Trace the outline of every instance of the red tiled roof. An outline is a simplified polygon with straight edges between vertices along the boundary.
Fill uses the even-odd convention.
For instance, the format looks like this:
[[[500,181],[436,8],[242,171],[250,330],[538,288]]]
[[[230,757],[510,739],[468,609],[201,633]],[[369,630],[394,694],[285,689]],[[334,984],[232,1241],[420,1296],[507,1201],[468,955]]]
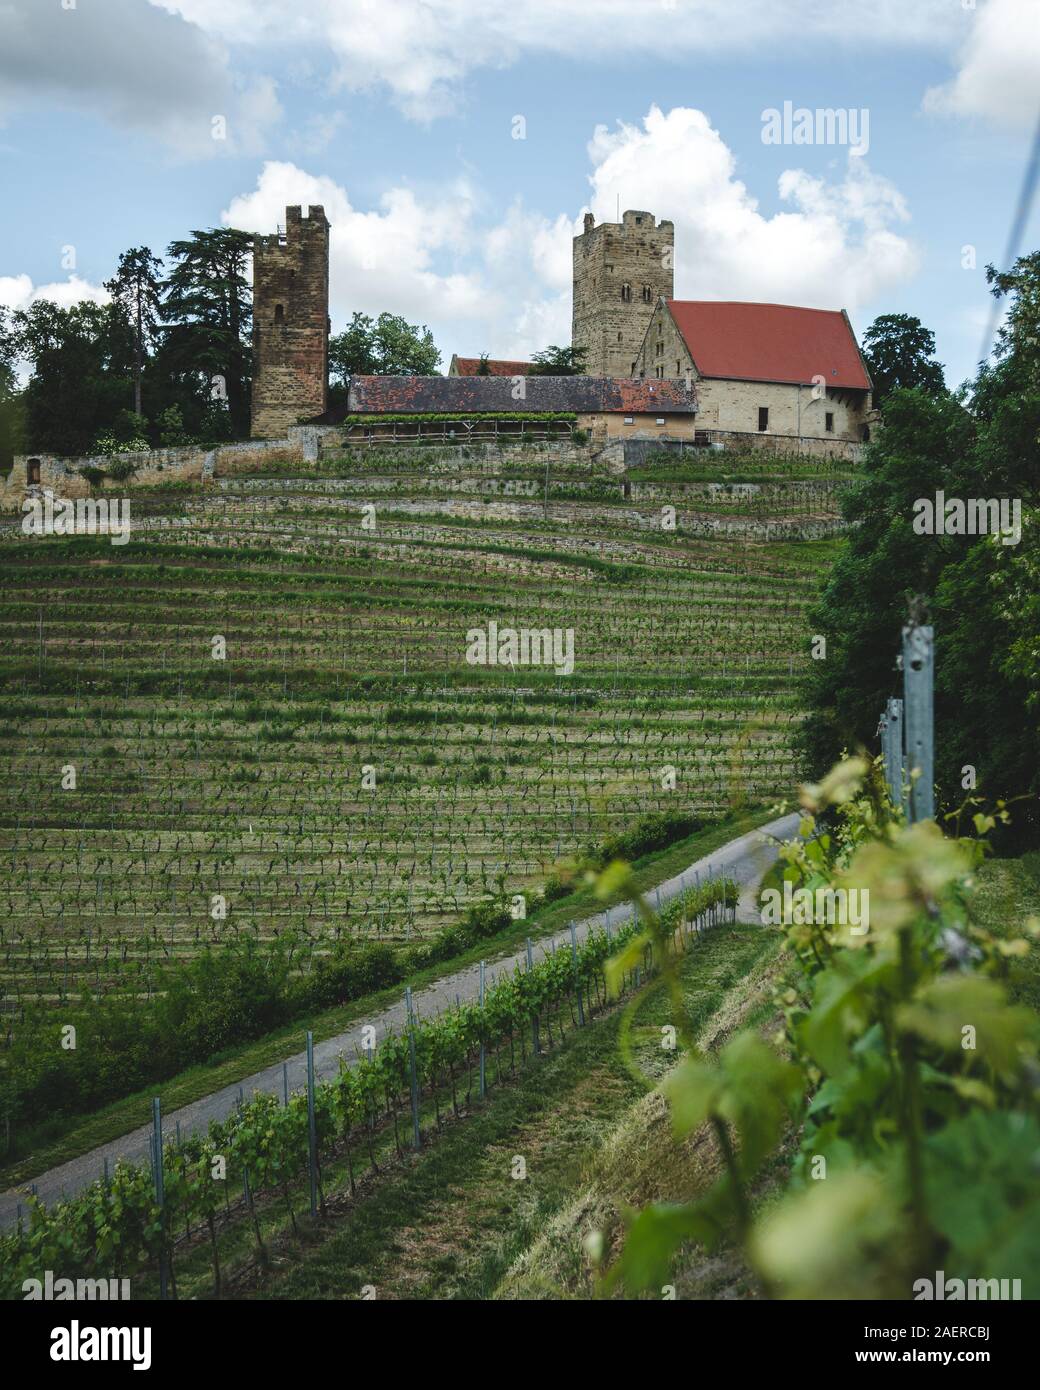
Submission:
[[[869,391],[872,387],[844,312],[763,303],[669,300],[668,307],[700,374],[706,377],[809,384],[815,376],[825,376],[828,386]]]
[[[515,361],[496,359],[487,359],[487,375],[496,376],[525,376],[529,373],[532,363],[525,361]],[[455,360],[456,370],[460,376],[479,376],[480,358],[464,358],[456,355]]]

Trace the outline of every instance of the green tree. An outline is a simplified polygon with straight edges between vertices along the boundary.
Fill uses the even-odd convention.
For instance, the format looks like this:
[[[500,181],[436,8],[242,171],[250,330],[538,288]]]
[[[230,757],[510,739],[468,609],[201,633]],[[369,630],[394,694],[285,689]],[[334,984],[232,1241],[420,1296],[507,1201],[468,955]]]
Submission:
[[[330,374],[341,380],[354,375],[435,375],[442,356],[434,343],[432,332],[428,327],[410,324],[401,316],[383,312],[376,320],[355,310],[347,329],[330,339],[329,352]]]
[[[0,304],[0,402],[8,401],[15,392],[16,380],[15,370],[16,350],[16,336],[11,324],[9,312],[6,306]]]
[[[186,431],[180,406],[173,405],[166,408],[160,415],[157,421],[157,425],[160,447],[167,448],[184,446],[192,442],[191,438]]]
[[[348,328],[329,339],[329,364],[330,376],[342,380],[355,375],[372,375],[377,371],[373,343],[374,321],[369,317],[355,310]]]
[[[934,334],[915,317],[907,314],[888,314],[877,317],[863,336],[863,350],[874,386],[874,404],[881,404],[896,388],[920,388],[931,394],[940,394],[946,391],[942,365],[934,359],[935,345]]]
[[[886,402],[885,427],[868,450],[860,478],[845,498],[842,512],[851,526],[843,551],[810,618],[811,631],[827,638],[826,659],[812,661],[804,690],[810,712],[799,738],[813,775],[821,775],[845,747],[874,746],[877,719],[886,697],[900,690],[895,660],[909,599],[920,596],[936,629],[936,772],[942,804],[951,809],[967,796],[962,768],[974,767],[984,797],[1032,796],[1015,811],[1015,831],[1025,837],[1039,825],[1036,796],[1040,791],[1040,740],[1034,658],[1038,603],[1030,598],[1036,570],[1036,508],[1040,501],[1040,387],[1035,365],[1039,296],[1035,294],[1040,263],[1035,255],[1021,260],[999,283],[1012,302],[995,363],[983,367],[963,401],[919,389],[894,389]],[[915,503],[942,490],[948,499],[1003,498],[1022,507],[1024,536],[1018,546],[992,537],[918,534],[914,527]]]
[[[114,302],[125,314],[132,332],[134,345],[134,414],[142,415],[142,382],[145,359],[156,341],[161,312],[160,297],[162,262],[152,254],[148,247],[135,247],[121,254],[115,276],[104,284]]]
[[[117,306],[83,301],[67,308],[42,299],[12,317],[17,355],[31,363],[32,371],[24,392],[25,426],[29,447],[40,451],[74,456],[88,452],[94,439],[109,428],[126,403],[126,381],[134,355],[132,337],[126,317]]]
[[[233,428],[237,435],[246,436],[249,428],[249,398],[252,360],[250,287],[246,275],[253,242],[252,235],[232,228],[192,231],[190,239],[171,242],[166,255],[175,264],[163,286],[162,315],[165,325],[160,356],[163,371],[187,385],[200,400],[214,389],[224,391]]]
[[[552,376],[579,375],[585,373],[586,350],[582,348],[551,346],[534,354],[529,374]]]
[[[24,414],[22,396],[18,389],[16,372],[17,348],[16,336],[9,312],[5,306],[0,305],[0,472],[9,469],[14,454],[22,451],[24,446],[23,433],[23,420]]]

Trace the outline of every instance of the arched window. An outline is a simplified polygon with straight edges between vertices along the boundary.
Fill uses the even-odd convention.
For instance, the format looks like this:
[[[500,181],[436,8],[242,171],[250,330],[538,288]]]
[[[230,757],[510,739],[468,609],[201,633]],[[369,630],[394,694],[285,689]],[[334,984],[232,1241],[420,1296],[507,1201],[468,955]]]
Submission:
[[[621,286],[621,298],[623,302],[631,302],[631,285],[626,283]]]

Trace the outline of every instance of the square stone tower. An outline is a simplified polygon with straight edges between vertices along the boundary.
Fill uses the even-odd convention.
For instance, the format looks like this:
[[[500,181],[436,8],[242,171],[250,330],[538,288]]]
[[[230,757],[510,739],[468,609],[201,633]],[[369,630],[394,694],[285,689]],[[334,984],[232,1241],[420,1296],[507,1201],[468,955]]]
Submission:
[[[660,297],[674,298],[674,225],[668,220],[655,225],[655,216],[645,211],[625,210],[622,222],[596,225],[592,213],[585,214],[583,233],[573,238],[573,307],[572,346],[586,349],[585,371],[589,376],[630,377],[653,311]]]
[[[285,233],[255,237],[253,264],[253,337],[254,371],[252,387],[251,436],[282,438],[289,426],[324,413],[327,407],[328,388],[329,292],[329,224],[321,205],[311,205],[305,218],[299,205],[286,207]]]

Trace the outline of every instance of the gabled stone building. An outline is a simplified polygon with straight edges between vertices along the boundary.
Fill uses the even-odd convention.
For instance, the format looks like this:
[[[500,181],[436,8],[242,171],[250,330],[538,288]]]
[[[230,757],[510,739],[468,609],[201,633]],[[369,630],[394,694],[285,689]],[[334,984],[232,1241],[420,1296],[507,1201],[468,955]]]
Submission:
[[[682,301],[662,297],[656,304],[635,361],[635,374],[644,379],[685,378],[697,386],[699,432],[770,435],[774,446],[789,438],[792,451],[804,440],[850,444],[866,441],[874,417],[871,398],[872,384],[846,312],[782,305],[724,301]]]

